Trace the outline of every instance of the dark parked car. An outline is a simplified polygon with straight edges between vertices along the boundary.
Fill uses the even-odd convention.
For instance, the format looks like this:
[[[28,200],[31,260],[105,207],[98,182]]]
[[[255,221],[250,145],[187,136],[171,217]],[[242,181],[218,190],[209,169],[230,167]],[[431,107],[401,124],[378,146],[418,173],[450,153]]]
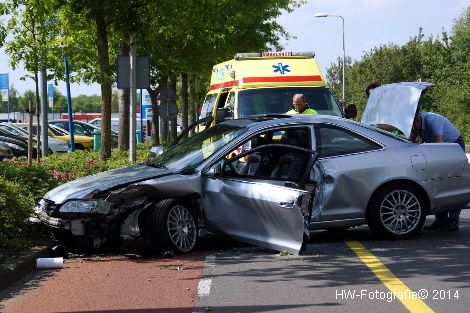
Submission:
[[[8,147],[12,154],[17,157],[26,156],[28,155],[28,145],[23,140],[19,140],[8,136],[4,136],[0,133],[0,143]],[[35,154],[33,151],[33,155],[35,156]]]
[[[13,154],[11,150],[7,144],[3,143],[0,140],[0,161],[5,158],[9,158],[13,157]]]
[[[1,142],[9,147],[14,156],[20,157],[21,156],[27,156],[28,149],[28,145],[27,141],[24,137],[16,135],[1,128],[0,129],[0,142]],[[36,151],[37,151],[35,147],[33,147],[33,157],[36,157]]]

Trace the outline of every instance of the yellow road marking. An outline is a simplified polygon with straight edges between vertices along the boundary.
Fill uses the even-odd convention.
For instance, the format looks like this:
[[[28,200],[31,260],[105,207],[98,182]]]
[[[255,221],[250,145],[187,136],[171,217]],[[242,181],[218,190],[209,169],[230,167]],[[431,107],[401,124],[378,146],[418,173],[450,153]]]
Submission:
[[[346,243],[361,260],[394,295],[411,295],[412,291],[397,277],[377,258],[366,249],[359,241],[351,240],[347,240]],[[418,312],[422,313],[427,312],[434,312],[427,304],[418,297],[405,296],[407,297],[397,297],[408,310],[413,313]]]

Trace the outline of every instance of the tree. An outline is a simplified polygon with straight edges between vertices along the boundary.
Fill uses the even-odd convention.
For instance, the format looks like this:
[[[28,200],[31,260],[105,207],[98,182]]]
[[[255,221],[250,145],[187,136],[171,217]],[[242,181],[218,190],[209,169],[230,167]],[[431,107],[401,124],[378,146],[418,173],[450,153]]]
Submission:
[[[13,35],[13,39],[6,43],[6,52],[9,56],[10,65],[15,70],[21,60],[24,63],[25,69],[34,75],[26,75],[35,81],[36,89],[36,112],[38,127],[40,119],[40,107],[38,77],[38,72],[48,67],[52,68],[49,57],[52,49],[51,42],[55,39],[59,29],[59,24],[54,15],[54,9],[56,4],[55,0],[43,1],[45,0],[7,0],[1,4],[2,12],[10,15],[6,30],[9,34]],[[38,136],[37,145],[37,151],[40,151],[40,141]],[[38,163],[41,157],[38,157]]]
[[[450,37],[444,31],[440,36],[424,38],[422,30],[418,30],[418,34],[410,38],[408,42],[401,46],[394,44],[383,45],[372,49],[364,54],[361,59],[353,62],[348,59],[346,70],[347,101],[358,105],[358,118],[361,116],[366,102],[365,89],[368,84],[375,82],[380,84],[407,81],[426,81],[434,84],[432,90],[420,98],[421,109],[425,111],[432,111],[444,115],[456,125],[467,140],[470,141],[470,91],[467,87],[470,81],[470,8],[467,8],[456,21]],[[336,96],[340,95],[339,71],[341,67],[338,59],[337,63],[331,64],[327,71],[327,83]]]

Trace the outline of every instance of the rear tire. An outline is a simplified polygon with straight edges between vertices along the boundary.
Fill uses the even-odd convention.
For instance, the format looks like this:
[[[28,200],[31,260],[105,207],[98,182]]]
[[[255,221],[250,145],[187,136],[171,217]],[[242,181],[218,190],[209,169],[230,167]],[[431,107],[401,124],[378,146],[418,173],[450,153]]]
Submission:
[[[408,239],[413,237],[422,229],[426,216],[426,202],[423,196],[417,187],[411,185],[395,184],[391,184],[383,188],[377,192],[371,202],[366,214],[367,221],[370,228],[373,232],[382,237],[389,239]]]
[[[75,143],[74,145],[76,150],[85,150],[85,147],[81,144],[78,143],[78,144]]]
[[[166,199],[156,203],[154,207],[150,212],[146,227],[147,237],[150,243],[161,247],[165,249],[170,249],[182,253],[193,251],[197,243],[197,230],[196,221],[193,213],[186,204],[175,199]]]

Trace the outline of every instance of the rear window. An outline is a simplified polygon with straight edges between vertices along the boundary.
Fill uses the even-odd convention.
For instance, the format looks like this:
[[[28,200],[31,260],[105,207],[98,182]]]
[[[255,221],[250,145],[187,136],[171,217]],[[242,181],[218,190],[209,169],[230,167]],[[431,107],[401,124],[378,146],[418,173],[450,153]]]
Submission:
[[[340,108],[336,100],[331,93],[329,89],[320,87],[296,87],[294,88],[286,87],[280,88],[261,88],[245,90],[240,90],[238,97],[238,117],[247,117],[255,115],[278,114],[283,114],[292,109],[292,100],[294,95],[300,93],[305,95],[310,108],[314,109],[320,114],[331,115],[341,117],[342,115]]]

